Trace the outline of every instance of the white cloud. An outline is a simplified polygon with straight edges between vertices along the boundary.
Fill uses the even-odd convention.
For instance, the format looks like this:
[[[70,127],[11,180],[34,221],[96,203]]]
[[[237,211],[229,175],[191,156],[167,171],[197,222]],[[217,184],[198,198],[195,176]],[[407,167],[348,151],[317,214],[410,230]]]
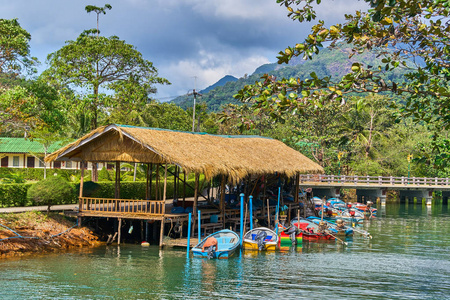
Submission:
[[[191,7],[193,11],[198,13],[206,17],[211,17],[223,19],[230,19],[255,20],[265,18],[271,18],[272,20],[277,17],[280,18],[284,14],[276,12],[276,8],[280,6],[273,0],[219,0],[221,1],[210,0],[206,1],[202,0],[159,0],[160,5],[165,7],[174,9],[174,8],[182,6]],[[283,12],[282,8],[279,12]]]
[[[158,93],[157,98],[162,98],[172,96],[177,96],[185,94],[195,88],[201,90],[215,83],[223,77],[227,75],[231,75],[238,78],[243,76],[247,73],[252,73],[255,69],[263,64],[270,63],[266,56],[257,55],[242,57],[235,57],[226,54],[218,55],[214,53],[208,53],[203,50],[199,54],[200,60],[195,60],[191,59],[181,60],[164,67],[164,71],[159,74],[173,83],[173,87],[158,87]],[[169,94],[171,90],[173,94]]]

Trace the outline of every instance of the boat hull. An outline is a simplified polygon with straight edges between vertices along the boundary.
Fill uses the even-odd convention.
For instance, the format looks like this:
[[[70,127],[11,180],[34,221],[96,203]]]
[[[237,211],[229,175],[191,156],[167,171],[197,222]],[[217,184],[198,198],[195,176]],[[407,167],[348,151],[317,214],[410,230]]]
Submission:
[[[236,249],[227,251],[215,251],[212,258],[217,259],[227,259],[232,256],[235,252],[237,248]],[[194,257],[207,258],[208,258],[208,254],[206,251],[204,252],[201,251],[201,249],[197,249],[192,251]]]
[[[191,250],[193,253],[193,257],[208,258],[208,251],[207,253],[206,248],[204,252],[202,250],[203,245],[209,237],[213,237],[217,239],[217,243],[218,249],[212,253],[212,258],[219,259],[227,259],[233,255],[239,247],[240,243],[239,236],[234,232],[230,230],[226,229],[219,231],[212,234],[203,239],[202,241]]]
[[[277,247],[278,241],[278,237],[276,233],[272,230],[268,228],[264,227],[259,227],[253,229],[249,231],[244,235],[243,244],[243,249],[248,250],[259,251],[259,248],[257,240],[258,234],[265,234],[264,245],[262,251],[275,251]]]
[[[257,242],[256,242],[253,240],[247,240],[247,239],[243,241],[243,249],[245,250],[249,250],[258,251],[259,249]],[[269,242],[264,245],[263,251],[275,251],[277,247],[277,244],[274,242]]]
[[[288,247],[293,244],[289,235],[283,232],[281,232],[279,239],[279,246],[282,247]],[[303,240],[303,235],[304,234],[300,233],[295,236],[295,244],[297,245],[301,245]]]

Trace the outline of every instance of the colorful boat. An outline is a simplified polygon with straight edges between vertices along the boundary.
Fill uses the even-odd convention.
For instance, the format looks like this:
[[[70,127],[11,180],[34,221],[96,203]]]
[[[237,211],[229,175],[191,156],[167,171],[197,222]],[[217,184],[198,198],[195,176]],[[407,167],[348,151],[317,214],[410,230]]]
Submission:
[[[243,249],[247,250],[266,251],[275,251],[278,243],[278,237],[276,233],[272,230],[268,228],[264,227],[259,227],[249,231],[244,235],[243,242]]]
[[[368,202],[368,204],[366,204],[355,202],[357,203],[352,204],[352,207],[355,208],[366,215],[371,216],[375,216],[377,212],[377,209],[372,207],[371,205],[373,204],[372,202]]]
[[[299,228],[292,225],[290,227],[286,228],[279,228],[279,248],[289,247],[292,245],[298,245],[296,246],[302,245],[303,236],[302,232]]]
[[[336,224],[328,221],[326,220],[321,220],[321,218],[311,216],[311,217],[306,218],[317,224],[318,224],[322,221],[326,223],[328,227],[333,229],[337,232],[333,233],[339,235],[349,236],[353,235],[354,231],[351,227],[343,225],[341,228],[337,225],[339,222],[340,224],[339,220],[343,222],[343,220],[342,219],[338,219],[336,223],[338,223]]]
[[[328,240],[335,239],[335,238],[332,234],[336,233],[335,230],[334,230],[330,228],[324,231],[320,230],[320,229],[319,225],[315,223],[310,220],[302,218],[301,217],[299,221],[296,217],[291,221],[291,225],[295,226],[301,229],[302,231],[302,239],[305,240]]]
[[[226,229],[214,233],[210,235],[205,238],[191,250],[193,253],[194,257],[213,258],[222,259],[226,259],[232,256],[239,247],[240,241],[239,235],[233,231]],[[206,249],[203,252],[202,249],[203,245],[209,237],[214,237],[217,241],[218,246],[216,250],[210,251]]]

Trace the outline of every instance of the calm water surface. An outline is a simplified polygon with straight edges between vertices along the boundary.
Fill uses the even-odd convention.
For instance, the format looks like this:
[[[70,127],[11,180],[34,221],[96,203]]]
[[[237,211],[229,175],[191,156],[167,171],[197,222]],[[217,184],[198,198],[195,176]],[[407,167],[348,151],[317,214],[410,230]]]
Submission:
[[[430,208],[419,205],[389,205],[384,209],[380,209],[378,218],[366,222],[363,228],[371,232],[373,239],[369,240],[357,235],[348,241],[349,245],[345,247],[338,242],[310,243],[304,242],[301,249],[290,249],[289,251],[258,255],[245,253],[226,260],[187,259],[184,251],[170,250],[160,251],[158,247],[143,248],[136,245],[108,246],[76,252],[0,261],[0,299],[205,299],[209,298],[222,299],[246,298],[257,299],[303,299],[450,299],[450,213],[447,206],[437,205]]]

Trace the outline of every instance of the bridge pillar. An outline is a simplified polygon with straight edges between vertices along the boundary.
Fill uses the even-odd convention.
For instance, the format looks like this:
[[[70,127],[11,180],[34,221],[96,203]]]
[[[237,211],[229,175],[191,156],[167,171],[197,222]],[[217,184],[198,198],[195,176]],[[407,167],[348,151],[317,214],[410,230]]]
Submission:
[[[378,198],[380,198],[381,204],[384,205],[386,204],[386,191],[385,191],[381,189],[357,189],[356,192],[357,197],[357,201],[360,202],[367,203],[367,201],[369,201],[376,202]]]
[[[325,188],[313,187],[312,190],[313,195],[318,197],[321,198],[326,197],[327,199],[330,198],[340,198],[340,188],[338,187],[327,187]]]
[[[378,198],[380,198],[381,206],[385,206],[386,205],[387,191],[388,190],[381,190],[381,196]]]
[[[448,200],[450,196],[450,191],[442,191],[442,204],[447,205],[448,205]]]
[[[414,203],[414,198],[417,198],[417,204],[422,203],[423,199],[425,199],[426,203],[426,205],[431,205],[432,203],[432,190],[400,190],[400,195],[401,203],[403,203],[406,196],[408,199],[408,203]]]

